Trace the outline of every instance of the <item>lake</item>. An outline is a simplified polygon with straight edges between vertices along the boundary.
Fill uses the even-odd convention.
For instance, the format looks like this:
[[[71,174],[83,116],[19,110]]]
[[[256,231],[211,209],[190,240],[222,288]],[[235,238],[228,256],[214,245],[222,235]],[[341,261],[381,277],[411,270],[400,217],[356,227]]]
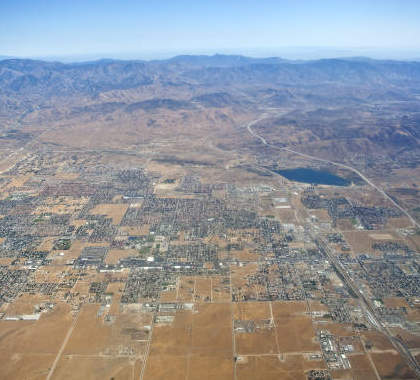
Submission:
[[[283,176],[289,180],[305,183],[312,184],[318,184],[340,186],[347,186],[352,183],[348,180],[338,176],[328,171],[324,170],[317,170],[309,168],[294,168],[296,169],[291,169],[275,170],[275,172]]]

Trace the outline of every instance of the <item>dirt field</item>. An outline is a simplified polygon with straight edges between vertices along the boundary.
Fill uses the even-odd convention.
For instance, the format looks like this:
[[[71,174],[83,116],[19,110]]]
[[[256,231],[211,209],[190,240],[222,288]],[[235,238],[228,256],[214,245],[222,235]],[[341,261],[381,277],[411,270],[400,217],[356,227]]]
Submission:
[[[283,223],[294,223],[298,222],[296,220],[295,211],[292,209],[273,209],[271,213],[275,215],[277,219],[281,221]]]
[[[371,365],[370,361],[366,355],[352,355],[347,358],[350,360],[351,366],[352,371],[354,379],[361,380],[378,380],[375,372]]]
[[[404,307],[409,308],[409,306],[405,299],[401,297],[388,297],[383,299],[385,307],[394,308],[400,307]]]
[[[231,308],[229,304],[218,304],[200,303],[195,305],[195,311],[177,311],[172,325],[158,325],[154,326],[152,341],[144,379],[185,379],[187,372],[190,379],[232,379],[233,369]]]
[[[372,353],[371,355],[377,369],[381,377],[386,378],[390,378],[407,379],[416,379],[416,377],[412,370],[407,366],[398,353]]]
[[[351,247],[353,252],[357,255],[362,253],[375,254],[380,254],[380,252],[373,249],[372,245],[379,240],[391,240],[399,241],[403,243],[400,238],[387,231],[377,232],[373,233],[369,231],[346,231],[342,233]]]
[[[122,312],[115,316],[115,322],[107,324],[102,320],[104,316],[98,315],[99,310],[99,306],[94,304],[85,304],[80,312],[76,326],[64,350],[64,355],[121,355],[128,351],[132,352],[132,356],[138,356],[143,353],[145,345],[143,341],[147,339],[148,335],[143,326],[150,325],[150,316],[137,312]],[[143,338],[139,339],[133,339],[133,334]],[[92,343],[86,346],[86,340]]]
[[[149,232],[150,226],[146,224],[145,224],[141,226],[121,226],[120,229],[121,231],[126,233],[127,235],[134,236],[144,236],[149,235]]]
[[[280,352],[301,352],[318,351],[320,348],[319,343],[314,340],[315,336],[315,332],[312,325],[312,321],[310,317],[302,316],[289,318],[287,317],[275,318],[276,329]]]
[[[267,329],[259,329],[254,332],[250,333],[235,333],[236,350],[239,355],[248,355],[271,354],[279,354],[276,339],[276,332],[274,328]]]
[[[72,277],[72,269],[67,266],[63,265],[58,265],[54,266],[43,266],[39,267],[38,271],[34,275],[34,280],[37,282],[45,282],[58,283],[62,282],[64,278],[68,277]]]
[[[233,379],[233,368],[234,364],[231,357],[227,358],[220,357],[210,356],[203,354],[194,354],[189,358],[188,375],[188,379],[192,379],[225,380],[229,380]]]
[[[357,255],[359,254],[366,253],[372,254],[375,252],[372,248],[373,239],[370,237],[370,233],[366,231],[347,231],[343,233],[344,237],[351,247],[353,252]]]
[[[192,337],[191,352],[208,356],[219,357],[223,357],[232,359],[232,331],[231,326],[221,327],[201,327],[197,327],[193,319]]]
[[[75,198],[67,196],[62,196],[56,198],[50,197],[45,200],[42,206],[38,206],[33,213],[35,215],[39,215],[47,213],[62,214],[70,214],[74,215],[81,211],[82,207],[87,203],[88,199],[86,198]]]
[[[253,253],[248,250],[244,249],[242,250],[234,250],[230,251],[231,256],[241,261],[257,261],[259,257],[256,253]]]
[[[53,248],[54,242],[54,238],[48,237],[46,239],[45,237],[39,246],[38,249],[41,251],[51,251]]]
[[[274,318],[289,317],[295,315],[301,315],[307,311],[306,302],[304,301],[283,301],[278,302],[272,302],[272,306]]]
[[[31,178],[32,175],[28,174],[29,175],[14,176],[10,178],[10,181],[6,187],[6,189],[18,188],[22,187],[25,183],[27,181]]]
[[[228,278],[217,276],[213,277],[212,278],[212,296],[213,302],[231,302],[231,296],[230,291],[229,278]]]
[[[137,256],[138,254],[137,250],[131,249],[111,249],[106,256],[105,260],[105,264],[117,264],[119,261],[121,259],[132,256]]]
[[[325,329],[329,331],[333,334],[338,336],[347,337],[356,335],[352,328],[352,324],[346,323],[321,323],[323,324],[318,324],[316,325],[317,329]]]
[[[408,348],[413,349],[419,349],[420,347],[420,334],[415,334],[411,332],[398,327],[396,328],[392,328],[391,330],[393,334],[393,335],[398,336],[403,340]]]
[[[196,309],[198,312],[193,315],[193,323],[194,327],[206,327],[210,326],[227,327],[231,327],[231,306],[228,304],[219,303],[221,304],[212,303],[214,304],[199,304]]]
[[[27,354],[55,354],[57,353],[72,322],[69,305],[62,303],[58,303],[52,311],[42,314],[41,318],[37,321],[14,321],[0,320],[0,335],[3,347],[7,347],[7,350],[12,353]]]
[[[90,283],[86,281],[83,281],[79,280],[73,288],[72,291],[72,293],[78,293],[81,295],[83,295],[87,296],[89,293]]]
[[[351,231],[355,230],[355,228],[350,219],[338,219],[337,222],[337,228],[342,231]]]
[[[193,277],[188,277],[184,276],[186,277],[182,277],[179,279],[178,292],[178,299],[179,301],[188,302],[192,302],[193,300],[194,290],[195,278]]]
[[[391,240],[395,238],[390,234],[388,233],[372,233],[368,236],[374,240]]]
[[[331,222],[331,218],[329,215],[327,210],[323,209],[316,210],[316,209],[314,210],[310,210],[309,213],[312,217],[312,215],[316,217],[320,222]]]
[[[375,331],[366,331],[361,333],[361,334],[363,338],[366,343],[368,342],[372,344],[372,353],[376,350],[386,350],[393,349],[393,347],[391,343],[386,336],[385,336],[379,332]]]
[[[407,310],[407,318],[408,320],[417,322],[420,321],[420,304],[417,303],[414,308],[411,308]]]
[[[249,263],[242,266],[231,265],[232,290],[238,295],[239,299],[242,300],[242,297],[249,298],[257,298],[257,292],[255,288],[247,286],[247,276],[254,274],[258,271],[258,264],[253,263]]]
[[[195,280],[195,288],[194,301],[197,302],[210,302],[212,299],[212,282],[211,278],[205,277],[197,277]]]
[[[238,361],[237,366],[237,380],[306,380],[307,378],[305,373],[310,369],[319,369],[326,368],[322,362],[312,361],[306,361],[302,355],[294,355],[292,356],[286,356],[284,360],[282,360],[277,356],[246,357],[244,360]]]
[[[176,302],[177,300],[177,293],[176,289],[170,289],[172,290],[168,290],[161,292],[160,298],[160,302]]]
[[[90,214],[97,215],[105,215],[108,217],[112,218],[113,224],[118,225],[121,221],[125,213],[129,206],[128,204],[100,204],[96,206],[91,210],[90,209]]]
[[[25,314],[33,314],[35,306],[40,304],[49,300],[49,298],[40,294],[32,295],[28,294],[24,294],[19,297],[11,304],[8,305],[6,316],[13,316]]]
[[[147,366],[145,371],[144,380],[185,380],[187,372],[187,361],[185,356],[162,354],[151,353],[147,361]]]
[[[179,356],[186,355],[190,350],[192,342],[192,328],[190,324],[188,324],[183,327],[179,327],[163,325],[155,326],[153,332],[152,342],[150,350],[150,356],[156,355],[158,356],[167,355],[174,355]]]
[[[397,218],[388,218],[385,228],[405,228],[410,227],[413,225],[407,217],[399,217]]]
[[[57,171],[55,175],[56,180],[57,179],[70,180],[76,180],[81,175],[78,173],[66,173]]]
[[[9,350],[2,349],[4,350],[0,350],[0,362],[2,363],[0,367],[0,379],[6,379],[44,380],[48,374],[48,371],[54,360],[55,354],[20,353],[14,353]]]
[[[310,310],[313,311],[319,311],[327,313],[328,311],[328,307],[320,302],[318,301],[311,301],[309,302],[310,306]]]
[[[130,380],[139,379],[141,360],[131,360],[127,357],[94,357],[72,356],[63,356],[58,363],[58,364],[51,379],[64,380],[78,379],[95,380],[109,379],[122,380]]]
[[[354,377],[351,370],[349,369],[345,370],[334,370],[330,371],[331,375],[332,375],[334,380],[354,380]],[[364,380],[362,379],[356,379],[359,380]]]
[[[233,303],[233,316],[235,320],[255,320],[270,319],[271,317],[270,306],[268,302],[243,302],[241,303]]]
[[[315,332],[312,324],[312,320],[310,316],[303,314],[307,311],[306,306],[306,302],[272,302],[272,308],[277,337],[280,353],[295,352],[303,352],[318,351],[320,348],[319,343],[315,341]]]
[[[412,235],[407,237],[406,240],[410,243],[409,246],[412,246],[415,250],[419,251],[420,249],[420,235]]]
[[[13,258],[1,257],[0,260],[0,265],[8,266],[14,259]]]

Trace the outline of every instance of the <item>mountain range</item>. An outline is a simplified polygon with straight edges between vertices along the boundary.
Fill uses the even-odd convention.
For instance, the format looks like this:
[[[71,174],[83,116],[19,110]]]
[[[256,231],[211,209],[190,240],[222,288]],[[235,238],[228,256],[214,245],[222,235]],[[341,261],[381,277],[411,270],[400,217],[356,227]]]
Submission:
[[[239,124],[269,114],[273,115],[256,124],[254,128],[280,146],[290,146],[323,158],[339,157],[343,162],[356,161],[358,166],[367,168],[397,164],[414,168],[420,163],[420,62],[377,60],[361,57],[304,61],[292,61],[274,57],[256,58],[234,55],[192,56],[184,55],[165,60],[141,61],[124,61],[109,59],[80,63],[66,63],[21,59],[4,59],[0,63],[0,132],[17,140],[20,131],[25,142],[31,133],[43,133],[44,137],[60,126],[60,134],[64,136],[63,124],[67,126],[69,136],[74,134],[73,128],[77,128],[78,134],[92,133],[92,145],[95,141],[94,130],[117,129],[123,141],[155,134],[176,137],[180,134],[194,134],[194,139],[212,132],[225,139],[227,135],[237,143],[247,143],[233,136]],[[58,143],[55,137],[50,140]]]

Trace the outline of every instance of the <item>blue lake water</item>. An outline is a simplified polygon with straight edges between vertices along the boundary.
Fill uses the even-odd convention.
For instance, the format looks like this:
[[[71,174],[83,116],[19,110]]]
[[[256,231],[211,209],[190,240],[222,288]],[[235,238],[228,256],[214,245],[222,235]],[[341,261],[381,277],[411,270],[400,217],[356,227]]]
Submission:
[[[290,180],[299,182],[303,183],[316,184],[330,185],[339,186],[347,186],[352,183],[348,180],[338,176],[328,171],[322,170],[317,170],[309,168],[294,168],[296,169],[291,169],[275,170],[275,172],[281,175]]]

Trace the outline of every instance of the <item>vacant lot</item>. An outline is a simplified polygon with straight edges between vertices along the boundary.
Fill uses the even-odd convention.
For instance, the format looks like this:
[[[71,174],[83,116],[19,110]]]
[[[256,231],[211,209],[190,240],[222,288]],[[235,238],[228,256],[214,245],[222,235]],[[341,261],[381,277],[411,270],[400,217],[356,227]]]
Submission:
[[[370,343],[371,346],[372,344],[372,353],[376,350],[386,350],[393,349],[393,347],[391,343],[387,337],[381,333],[376,331],[366,331],[361,334],[363,338],[363,339],[366,343]]]
[[[281,301],[279,302],[272,302],[272,306],[274,318],[289,317],[296,315],[300,315],[304,314],[307,310],[307,306],[305,301]]]
[[[38,206],[34,211],[33,214],[38,215],[49,213],[58,214],[70,214],[74,215],[81,211],[82,207],[87,203],[88,199],[83,197],[79,198],[76,198],[68,196],[63,196],[59,197],[50,197],[45,200],[42,205]]]
[[[17,379],[40,380],[45,380],[49,370],[55,358],[55,354],[19,353],[14,353],[6,349],[2,349],[0,352],[0,360],[1,364],[0,369],[0,379]]]
[[[189,360],[189,364],[188,379],[228,380],[233,379],[233,369],[234,363],[231,357],[227,358],[220,357],[210,356],[203,354],[193,354]]]
[[[302,355],[295,355],[291,356],[287,356],[283,359],[277,356],[269,356],[247,357],[237,362],[237,380],[307,380],[306,372],[311,369],[325,369],[325,363],[317,361],[306,361]]]
[[[121,259],[132,256],[137,256],[138,254],[137,250],[131,249],[111,249],[108,253],[105,259],[105,264],[117,264]]]
[[[224,327],[220,327],[217,324],[206,327],[196,327],[193,323],[191,351],[193,353],[200,354],[211,357],[220,357],[232,359],[232,331],[231,326]]]
[[[195,287],[195,277],[190,277],[184,276],[186,277],[182,277],[179,279],[178,292],[178,299],[179,301],[188,302],[192,302],[193,300],[194,291]]]
[[[36,305],[40,305],[40,304],[49,300],[46,296],[39,294],[32,295],[30,294],[24,294],[19,297],[12,303],[8,305],[6,315],[9,316],[13,316],[25,314],[33,314]]]
[[[214,303],[210,304],[200,304],[196,305],[197,313],[193,314],[193,324],[194,328],[199,327],[207,327],[211,326],[226,327],[231,327],[232,323],[231,316],[231,305],[226,303],[221,303],[219,304]]]
[[[189,379],[232,379],[233,367],[231,307],[228,303],[214,304],[210,303],[196,303],[193,311],[181,310],[176,312],[174,322],[170,325],[155,325],[144,379],[180,379],[184,380],[188,374]]]
[[[301,316],[297,317],[283,317],[275,319],[278,343],[280,352],[300,352],[319,351],[320,349],[319,343],[315,341],[315,332],[313,328],[311,318],[306,316]]]
[[[141,360],[131,360],[127,357],[89,357],[63,356],[58,363],[53,375],[51,379],[64,380],[78,379],[95,380],[109,379],[122,380],[132,380],[139,378],[141,366],[140,368]]]
[[[213,302],[230,302],[231,300],[230,287],[229,279],[230,278],[226,277],[214,276],[216,277],[212,277],[212,298]]]
[[[194,301],[197,302],[207,302],[211,301],[212,297],[212,282],[211,278],[203,277],[197,277],[195,280],[195,288]]]
[[[268,302],[242,302],[240,303],[233,303],[233,316],[235,320],[254,320],[269,319],[271,318],[270,305]]]
[[[353,376],[355,379],[366,380],[378,380],[374,370],[371,365],[369,359],[364,355],[353,355],[349,357],[351,365]]]
[[[152,352],[147,360],[147,364],[144,377],[145,380],[185,380],[187,372],[187,360],[185,356],[174,355],[168,354],[157,354]]]
[[[375,365],[379,373],[382,378],[397,379],[416,379],[414,372],[406,365],[404,360],[400,356],[397,352],[393,353],[387,353],[372,353],[371,355]]]
[[[0,336],[2,343],[2,347],[7,347],[8,352],[23,354],[55,354],[57,353],[72,322],[69,305],[62,303],[58,303],[53,310],[43,314],[38,321],[12,321],[0,320]]]
[[[128,351],[134,356],[138,356],[142,354],[144,350],[144,342],[138,341],[147,339],[147,333],[144,329],[144,325],[150,324],[150,316],[146,314],[135,312],[125,311],[113,316],[114,323],[106,323],[103,319],[105,315],[100,315],[100,306],[93,304],[84,304],[80,313],[76,326],[64,350],[64,354],[69,355],[73,354],[86,355],[125,355]],[[88,340],[91,344],[85,344]]]
[[[371,248],[374,241],[371,236],[371,233],[367,231],[347,231],[342,233],[346,240],[350,245],[353,251],[356,255],[365,253],[371,254],[375,251]]]
[[[410,308],[408,304],[404,298],[400,297],[388,297],[383,299],[385,307],[394,308],[402,307],[409,308]]]
[[[399,336],[409,349],[419,349],[420,347],[420,335],[418,334],[413,333],[407,330],[403,329],[399,327],[396,327],[391,329],[393,335],[395,336]]]
[[[128,204],[100,204],[96,206],[91,210],[90,209],[90,213],[94,215],[105,215],[108,217],[112,218],[113,224],[114,224],[118,225],[121,221],[128,207]]]
[[[235,333],[236,350],[239,355],[248,355],[271,354],[279,354],[276,341],[276,332],[273,326],[273,328],[258,329],[251,333]]]

